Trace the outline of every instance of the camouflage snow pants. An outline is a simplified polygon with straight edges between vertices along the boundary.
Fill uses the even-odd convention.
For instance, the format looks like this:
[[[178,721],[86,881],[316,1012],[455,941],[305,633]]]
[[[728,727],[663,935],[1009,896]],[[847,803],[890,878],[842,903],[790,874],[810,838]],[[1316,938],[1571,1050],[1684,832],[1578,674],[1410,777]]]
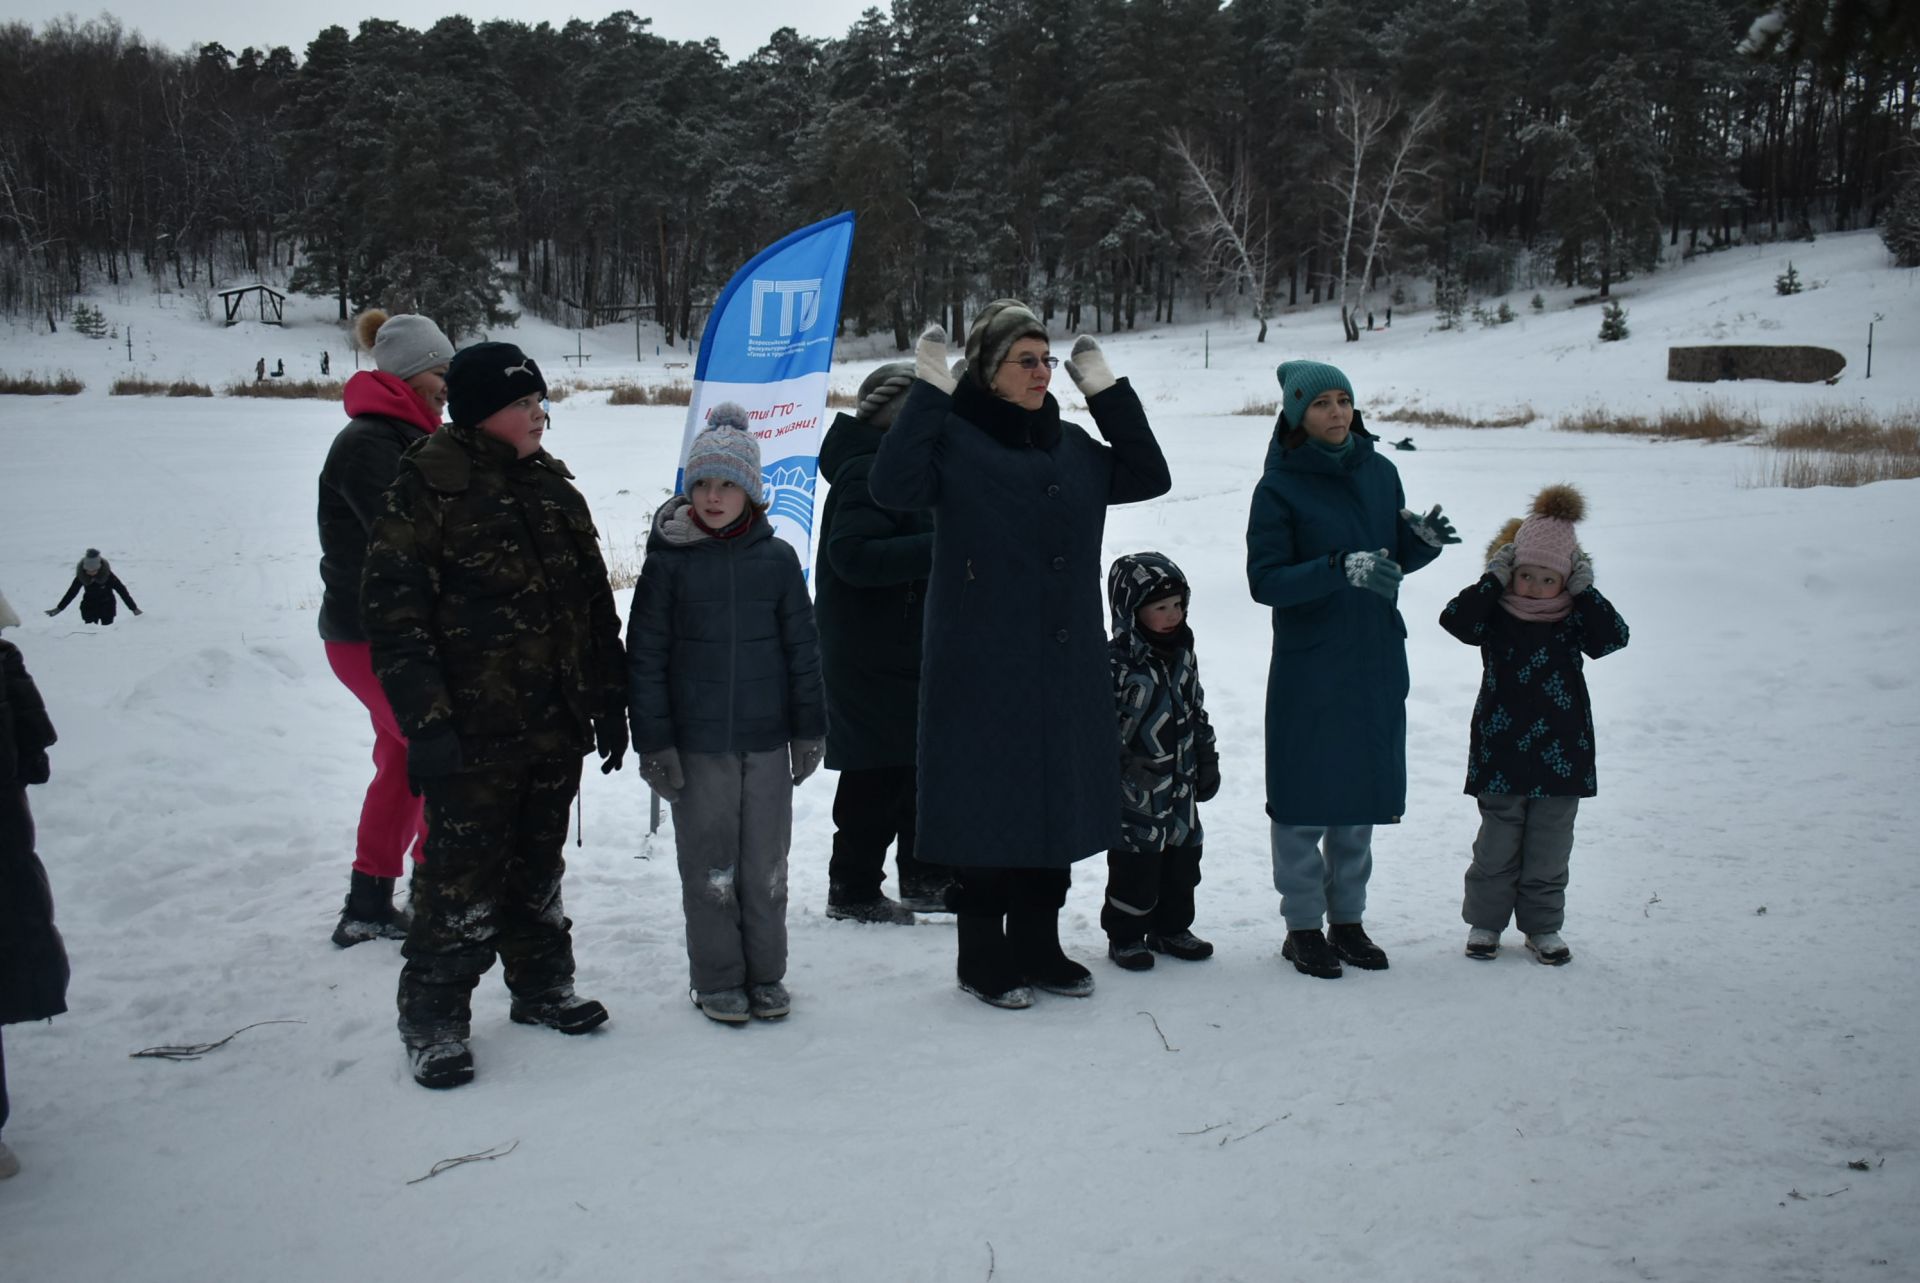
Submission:
[[[544,759],[423,780],[427,829],[424,862],[415,866],[411,886],[413,924],[402,950],[405,960],[398,987],[399,1029],[410,1046],[469,1035],[471,991],[498,955],[511,993],[532,998],[571,983],[574,973],[569,920],[563,914],[561,891],[569,810],[580,783],[581,759]]]

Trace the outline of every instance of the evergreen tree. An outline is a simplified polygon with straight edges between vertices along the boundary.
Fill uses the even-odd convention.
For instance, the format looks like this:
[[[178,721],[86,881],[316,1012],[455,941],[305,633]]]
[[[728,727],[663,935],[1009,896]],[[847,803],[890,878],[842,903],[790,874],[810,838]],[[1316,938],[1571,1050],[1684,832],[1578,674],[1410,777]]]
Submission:
[[[1802,291],[1802,285],[1793,264],[1789,261],[1785,272],[1777,276],[1775,281],[1776,293],[1783,296],[1796,294]]]
[[[1626,321],[1626,313],[1623,307],[1616,301],[1607,304],[1604,310],[1599,335],[1600,340],[1609,342],[1623,339],[1628,336],[1629,331]]]
[[[1882,216],[1880,234],[1897,265],[1904,267],[1920,267],[1920,169],[1909,174]]]

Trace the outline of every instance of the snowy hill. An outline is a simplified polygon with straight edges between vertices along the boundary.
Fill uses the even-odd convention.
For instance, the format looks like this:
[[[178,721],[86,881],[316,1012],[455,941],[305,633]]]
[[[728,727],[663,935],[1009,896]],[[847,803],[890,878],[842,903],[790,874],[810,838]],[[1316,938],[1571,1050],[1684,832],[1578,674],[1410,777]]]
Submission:
[[[1184,566],[1226,785],[1210,807],[1197,930],[1220,946],[1213,961],[1126,975],[1106,961],[1097,922],[1105,862],[1078,864],[1062,937],[1098,978],[1094,997],[997,1012],[956,991],[950,918],[894,930],[824,920],[833,775],[825,771],[796,794],[789,1021],[728,1031],[690,1007],[670,831],[650,840],[635,771],[585,779],[583,845],[568,848],[580,987],[613,1011],[607,1029],[581,1040],[510,1025],[496,970],[475,994],[475,1084],[441,1095],[411,1084],[393,1025],[396,947],[330,945],[371,744],[361,709],[329,673],[318,640],[314,479],[341,415],[323,402],[108,398],[126,344],[0,329],[0,371],[72,370],[91,384],[78,398],[0,398],[0,586],[28,623],[6,635],[22,647],[61,732],[51,784],[30,793],[75,970],[70,1015],[4,1031],[21,1177],[0,1184],[0,1275],[21,1280],[577,1279],[1094,1280],[1460,1279],[1891,1280],[1920,1273],[1920,1122],[1915,751],[1920,750],[1918,481],[1800,491],[1753,488],[1755,448],[1553,432],[1553,416],[1597,404],[1635,413],[1709,397],[1774,418],[1804,407],[1920,404],[1920,290],[1865,233],[1721,253],[1623,285],[1631,338],[1599,344],[1599,313],[1556,291],[1510,326],[1439,334],[1422,312],[1347,346],[1329,309],[1289,313],[1261,346],[1249,321],[1198,317],[1111,340],[1110,363],[1138,386],[1173,465],[1172,494],[1110,515],[1105,555],[1157,547]],[[1413,404],[1487,416],[1528,405],[1537,421],[1510,430],[1374,426],[1419,447],[1393,456],[1413,507],[1444,503],[1466,539],[1402,589],[1411,669],[1408,817],[1378,835],[1368,925],[1393,969],[1311,981],[1281,961],[1260,780],[1269,620],[1246,596],[1243,532],[1271,421],[1233,412],[1276,395],[1272,366],[1297,355],[1341,363],[1367,412]],[[1570,967],[1464,960],[1460,889],[1478,816],[1460,789],[1479,658],[1435,625],[1442,604],[1478,574],[1477,549],[1547,481],[1581,485],[1598,582],[1634,628],[1629,649],[1591,665],[1601,795],[1581,808],[1569,900]],[[96,299],[150,378],[248,379],[259,356],[302,378],[353,367],[325,301],[291,300],[289,326],[228,328],[137,292]],[[629,559],[672,475],[684,413],[579,392],[559,406],[548,446],[576,471],[614,559]],[[1816,342],[1848,357],[1838,385],[1665,383],[1670,342]],[[102,547],[146,613],[103,630],[44,615],[87,545]],[[686,377],[615,325],[582,336],[589,379]],[[557,374],[577,336],[530,320],[505,333]],[[213,1040],[268,1019],[197,1062],[128,1058],[142,1047]],[[877,335],[834,373],[848,391],[886,353]],[[511,1153],[410,1185],[438,1160],[518,1143]],[[1813,289],[1780,298],[1772,283],[1789,258]],[[1867,323],[1879,315],[1872,380],[1864,378]]]

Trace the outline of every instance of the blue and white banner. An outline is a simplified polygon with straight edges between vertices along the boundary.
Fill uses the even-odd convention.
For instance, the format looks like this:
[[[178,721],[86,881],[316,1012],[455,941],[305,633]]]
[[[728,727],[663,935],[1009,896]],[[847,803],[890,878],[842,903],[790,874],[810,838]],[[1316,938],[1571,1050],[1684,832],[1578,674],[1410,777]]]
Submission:
[[[683,488],[685,462],[694,436],[705,427],[712,407],[732,400],[746,407],[761,451],[764,486],[774,533],[794,545],[809,568],[819,450],[824,428],[829,372],[854,228],[854,214],[849,211],[796,231],[760,252],[735,274],[720,295],[703,331],[675,483],[676,492]]]

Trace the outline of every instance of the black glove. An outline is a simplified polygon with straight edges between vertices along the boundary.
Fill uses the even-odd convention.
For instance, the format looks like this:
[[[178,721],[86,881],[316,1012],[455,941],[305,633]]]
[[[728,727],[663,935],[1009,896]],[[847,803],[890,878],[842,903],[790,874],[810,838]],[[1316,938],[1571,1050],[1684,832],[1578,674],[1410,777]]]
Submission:
[[[29,785],[46,784],[50,778],[50,760],[44,749],[27,755],[20,761],[19,778],[21,783]]]
[[[1150,794],[1156,786],[1160,778],[1154,771],[1147,758],[1125,752],[1121,756],[1122,779],[1143,793]]]
[[[604,775],[620,770],[629,744],[629,735],[625,718],[616,714],[595,718],[592,723],[596,750],[602,760],[601,770]]]
[[[661,798],[670,803],[676,802],[684,789],[685,782],[682,764],[676,748],[670,747],[654,752],[641,753],[639,770],[641,777]]]
[[[460,743],[456,732],[442,729],[408,741],[407,764],[409,790],[415,797],[422,794],[421,780],[442,777],[460,772],[464,764]]]
[[[813,774],[822,761],[824,749],[824,739],[798,739],[790,742],[789,749],[793,783],[797,787]]]
[[[1217,794],[1221,785],[1218,754],[1216,753],[1202,753],[1200,758],[1196,794],[1197,801],[1203,803],[1211,801]]]

